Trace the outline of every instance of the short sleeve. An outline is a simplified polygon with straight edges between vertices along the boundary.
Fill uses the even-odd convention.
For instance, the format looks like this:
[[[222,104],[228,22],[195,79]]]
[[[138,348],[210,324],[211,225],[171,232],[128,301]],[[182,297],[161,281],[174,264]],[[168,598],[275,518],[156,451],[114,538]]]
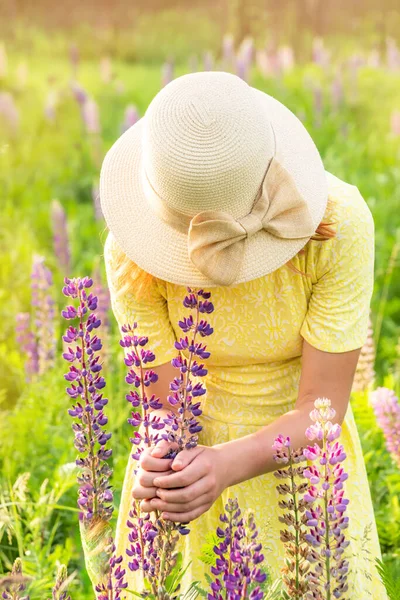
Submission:
[[[167,300],[162,293],[157,278],[151,278],[146,284],[145,294],[139,296],[135,291],[134,283],[118,295],[118,279],[116,275],[121,252],[114,237],[110,232],[107,237],[104,247],[104,259],[112,310],[119,327],[119,332],[122,325],[137,322],[138,326],[138,335],[147,336],[149,340],[146,348],[152,351],[156,357],[150,366],[157,366],[171,361],[176,355],[177,351],[174,347],[176,336],[169,318]]]
[[[362,347],[366,340],[368,328],[370,303],[373,289],[374,273],[374,223],[370,210],[357,188],[341,181],[340,191],[332,198],[335,205],[331,215],[336,224],[336,237],[328,241],[310,242],[319,246],[315,267],[315,281],[313,285],[307,313],[300,332],[305,340],[319,350],[335,353],[350,351]]]

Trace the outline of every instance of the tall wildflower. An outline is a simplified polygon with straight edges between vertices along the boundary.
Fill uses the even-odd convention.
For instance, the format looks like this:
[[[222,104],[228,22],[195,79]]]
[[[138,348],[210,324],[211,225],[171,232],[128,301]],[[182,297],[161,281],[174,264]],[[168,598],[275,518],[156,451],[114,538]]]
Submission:
[[[162,408],[162,403],[154,394],[149,398],[145,389],[158,379],[157,373],[146,366],[155,360],[154,352],[145,348],[149,337],[137,335],[137,323],[123,325],[121,329],[124,335],[120,342],[125,351],[125,363],[129,370],[125,381],[134,388],[125,396],[133,410],[128,421],[135,429],[141,427],[141,432],[136,430],[131,442],[138,447],[132,458],[138,460],[145,447],[153,447],[161,438],[176,444],[177,449],[168,455],[172,457],[182,450],[196,447],[198,439],[198,434],[201,429],[198,418],[201,414],[199,397],[206,391],[201,381],[194,383],[193,378],[203,378],[207,373],[203,363],[199,363],[197,359],[207,359],[210,355],[205,346],[196,340],[196,336],[207,337],[213,333],[212,327],[200,316],[213,312],[214,308],[209,299],[211,294],[201,289],[196,291],[188,287],[188,294],[183,301],[183,306],[195,312],[177,323],[186,335],[175,342],[175,348],[180,351],[178,357],[172,360],[172,365],[179,370],[179,374],[170,384],[171,393],[168,397],[168,403],[176,409],[161,420],[153,411]],[[127,552],[130,559],[129,568],[133,571],[141,570],[149,582],[154,594],[159,594],[165,587],[166,580],[176,562],[177,555],[175,551],[179,536],[190,532],[185,525],[162,519],[157,510],[154,523],[147,514],[144,518],[140,513],[139,501],[133,500],[127,523],[129,530],[129,545]],[[165,433],[159,433],[165,429],[165,424],[169,430]],[[184,355],[184,351],[188,352],[188,359]]]
[[[234,38],[232,34],[227,33],[223,36],[222,45],[222,58],[223,66],[227,69],[232,67],[233,62],[235,55],[234,42]]]
[[[52,590],[52,600],[72,600],[68,592],[68,576],[67,569],[65,565],[61,565],[58,570],[57,573],[55,584]]]
[[[203,59],[204,71],[212,71],[214,68],[214,59],[213,55],[211,51],[206,51],[204,54]]]
[[[361,350],[357,366],[353,384],[353,391],[363,391],[371,388],[375,379],[375,372],[374,368],[375,360],[375,346],[373,334],[374,334],[371,318],[370,317],[368,330],[367,339]]]
[[[97,534],[103,534],[104,527],[111,518],[113,510],[113,495],[110,483],[112,471],[107,461],[112,456],[112,450],[106,447],[112,435],[105,430],[108,420],[103,409],[108,403],[102,391],[107,383],[101,374],[102,366],[99,353],[102,347],[102,342],[95,332],[102,324],[95,312],[98,307],[98,298],[93,294],[86,291],[93,286],[93,280],[88,277],[70,279],[65,277],[63,291],[65,297],[73,299],[75,303],[67,306],[62,312],[62,316],[69,321],[77,321],[77,326],[70,325],[62,339],[68,344],[67,351],[63,353],[63,357],[70,365],[68,373],[63,375],[70,385],[66,389],[68,395],[76,401],[68,411],[69,415],[75,419],[72,427],[75,435],[75,447],[81,455],[75,461],[80,470],[77,480],[79,485],[78,504],[80,509],[79,518],[82,525],[89,528],[90,538],[96,539]],[[102,578],[96,589],[102,600],[118,600],[122,589],[126,587],[124,579],[125,571],[119,567],[122,557],[116,557],[112,537],[102,542],[107,543],[106,554],[111,554],[108,560],[106,581]]]
[[[104,413],[104,408],[108,402],[101,391],[107,385],[101,374],[102,367],[98,354],[102,346],[101,341],[94,332],[102,324],[94,312],[97,308],[97,297],[85,291],[94,285],[92,279],[85,277],[73,279],[65,278],[64,295],[76,301],[77,306],[68,305],[61,315],[67,320],[78,321],[77,326],[70,325],[62,339],[68,344],[68,351],[63,353],[63,357],[70,365],[68,373],[63,376],[71,384],[66,389],[68,395],[77,402],[67,411],[74,419],[73,430],[75,434],[75,447],[81,455],[75,462],[82,470],[78,477],[79,491],[78,505],[81,511],[79,515],[80,520],[88,522],[94,519],[110,520],[111,516],[113,496],[109,483],[112,471],[107,462],[113,450],[105,448],[112,434],[104,430],[108,420]]]
[[[306,435],[309,440],[322,442],[322,447],[317,443],[304,449],[304,457],[313,463],[303,471],[304,476],[309,479],[310,485],[303,498],[310,506],[305,512],[309,529],[305,537],[311,547],[308,557],[311,567],[308,579],[310,590],[307,594],[307,599],[322,598],[329,600],[336,598],[342,598],[348,589],[347,578],[349,564],[342,554],[350,543],[345,537],[344,531],[348,526],[349,519],[344,514],[350,501],[344,497],[344,483],[348,477],[342,465],[346,457],[343,445],[337,441],[341,433],[340,425],[331,421],[335,416],[335,411],[331,406],[330,399],[317,399],[314,404],[315,408],[309,414],[313,423],[306,431]]]
[[[56,343],[55,336],[55,309],[53,297],[50,292],[53,284],[52,275],[50,270],[45,265],[43,257],[35,255],[31,275],[32,305],[34,308],[34,321],[33,325],[37,347],[39,365],[38,370],[39,375],[43,374],[47,369],[53,366],[55,358]]]
[[[75,77],[78,69],[80,59],[80,55],[78,46],[75,43],[70,45],[69,52],[69,57],[74,75]]]
[[[279,507],[285,511],[278,519],[288,528],[280,531],[280,539],[284,543],[286,555],[285,565],[282,570],[283,580],[290,597],[296,600],[301,600],[308,589],[308,584],[306,576],[310,565],[307,560],[308,552],[308,544],[306,539],[307,527],[307,518],[305,514],[307,503],[304,499],[304,495],[308,487],[308,482],[304,480],[304,472],[305,466],[301,465],[297,466],[299,462],[304,461],[303,449],[294,450],[291,446],[290,438],[279,435],[275,440],[272,447],[275,452],[273,456],[275,461],[282,466],[273,473],[280,480],[290,480],[277,486],[278,493],[286,498],[279,501]]]
[[[8,576],[0,580],[0,590],[3,589],[1,597],[4,600],[29,600],[29,596],[24,593],[26,589],[27,578],[23,576],[22,569],[22,563],[20,558],[16,558],[14,562],[11,572]]]
[[[9,128],[10,132],[15,133],[19,126],[20,116],[13,97],[11,93],[7,92],[0,92],[0,121],[4,120],[6,126]]]
[[[67,223],[67,218],[65,210],[58,200],[54,199],[51,204],[51,218],[53,234],[53,242],[54,252],[60,267],[65,273],[69,273],[71,268],[71,257],[70,246]]]
[[[249,512],[243,516],[238,505],[237,499],[229,499],[225,507],[225,513],[219,517],[223,525],[218,527],[215,533],[222,541],[213,548],[216,558],[215,565],[210,568],[214,577],[211,583],[208,595],[208,600],[235,600],[247,598],[254,600],[260,600],[264,597],[259,585],[266,580],[266,575],[259,566],[265,558],[261,552],[262,544],[257,542],[258,533],[253,514]]]
[[[39,371],[39,361],[37,343],[34,334],[31,329],[31,317],[30,313],[17,313],[16,318],[16,341],[21,351],[26,357],[25,366],[26,382],[30,382]]]
[[[378,424],[382,430],[384,434],[387,449],[400,469],[400,403],[394,391],[384,387],[380,387],[371,393],[371,400]]]
[[[129,104],[125,109],[124,118],[121,128],[121,133],[123,133],[138,121],[139,117],[139,115],[137,109],[133,104]]]
[[[94,99],[88,97],[82,106],[82,116],[83,120],[87,133],[92,134],[100,134],[100,126],[99,111],[98,106]]]

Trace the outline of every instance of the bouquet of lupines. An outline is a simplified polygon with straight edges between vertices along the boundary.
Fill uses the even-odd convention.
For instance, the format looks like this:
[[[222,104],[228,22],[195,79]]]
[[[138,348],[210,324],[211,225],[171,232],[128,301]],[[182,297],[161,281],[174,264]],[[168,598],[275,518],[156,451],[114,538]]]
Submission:
[[[278,485],[277,490],[280,495],[288,497],[279,501],[279,507],[285,511],[278,519],[288,527],[280,532],[280,539],[284,543],[286,556],[285,565],[282,569],[283,581],[290,598],[301,600],[308,589],[307,573],[309,568],[308,557],[309,549],[306,537],[307,529],[307,517],[305,513],[308,504],[303,497],[308,487],[308,481],[304,480],[304,472],[305,466],[297,464],[304,461],[303,448],[295,450],[291,447],[291,438],[279,435],[272,446],[275,451],[274,460],[282,466],[273,473],[279,480],[289,480]]]
[[[262,544],[257,542],[258,533],[253,515],[250,511],[243,517],[236,499],[229,499],[225,507],[225,513],[220,516],[220,520],[224,525],[217,528],[216,532],[221,541],[218,545],[214,546],[214,552],[216,556],[216,564],[210,568],[214,578],[211,582],[211,589],[208,595],[208,600],[238,600],[248,598],[252,600],[260,600],[264,597],[260,585],[265,581],[267,576],[259,566],[265,558],[261,552]]]
[[[101,600],[118,600],[122,589],[128,585],[123,581],[124,571],[116,567],[123,559],[114,556],[114,548],[110,528],[108,524],[113,512],[113,496],[110,484],[112,470],[107,462],[113,451],[106,446],[112,434],[106,432],[105,427],[108,422],[104,409],[108,402],[101,391],[106,385],[105,379],[101,376],[102,366],[99,353],[102,347],[101,339],[94,333],[101,323],[94,312],[97,308],[97,297],[86,291],[94,285],[92,279],[85,277],[72,279],[65,278],[64,295],[76,301],[76,306],[71,304],[61,314],[67,320],[78,321],[77,326],[70,325],[62,339],[67,343],[67,351],[63,353],[64,359],[70,363],[69,371],[64,377],[70,384],[66,391],[75,402],[68,412],[75,419],[72,427],[75,434],[74,444],[81,456],[75,461],[80,470],[77,478],[79,486],[78,501],[82,542],[86,547],[87,567],[92,580],[100,581],[96,588]],[[104,563],[108,568],[108,572],[103,572]]]
[[[182,302],[185,307],[195,311],[195,316],[191,315],[178,323],[184,333],[192,333],[191,340],[187,336],[174,343],[180,355],[171,362],[181,373],[169,384],[172,394],[168,396],[168,402],[176,409],[163,419],[152,413],[163,406],[159,399],[153,394],[149,399],[145,389],[159,378],[152,369],[146,369],[145,365],[155,360],[154,353],[143,348],[148,342],[148,337],[136,335],[137,323],[123,325],[121,329],[124,336],[120,343],[126,350],[125,363],[130,369],[125,381],[134,388],[125,396],[134,409],[128,422],[136,428],[142,428],[143,433],[136,430],[131,442],[139,447],[132,457],[138,460],[145,447],[155,446],[162,438],[174,444],[174,449],[167,454],[168,458],[175,457],[181,450],[195,447],[201,427],[197,419],[201,414],[200,403],[197,399],[205,393],[205,389],[201,382],[193,383],[192,377],[204,377],[207,373],[203,363],[198,363],[196,356],[205,359],[211,355],[200,342],[196,342],[196,336],[206,337],[212,334],[213,330],[206,320],[201,319],[201,314],[209,314],[215,309],[209,299],[211,294],[201,289],[196,291],[188,287],[188,294]],[[141,569],[150,586],[154,597],[168,598],[165,586],[166,580],[176,563],[177,555],[175,549],[180,535],[190,533],[185,525],[162,519],[156,510],[154,522],[148,514],[140,515],[140,501],[133,500],[127,524],[130,531],[127,552],[130,559],[129,567],[133,572]],[[188,349],[189,358],[185,358],[180,351]],[[167,433],[159,433],[165,426],[169,427]],[[140,406],[141,412],[136,411]]]
[[[343,446],[337,441],[341,433],[341,425],[331,423],[336,414],[329,399],[322,398],[315,401],[310,417],[314,423],[305,431],[308,440],[322,442],[322,447],[317,443],[304,449],[304,457],[313,463],[302,472],[311,484],[302,498],[310,505],[306,512],[308,531],[305,537],[311,546],[308,556],[311,566],[307,576],[310,588],[306,595],[306,599],[331,600],[335,598],[343,598],[348,588],[347,579],[349,565],[343,554],[350,542],[345,539],[344,531],[348,526],[348,518],[345,514],[349,500],[345,498],[343,484],[348,477],[342,465],[346,457]]]

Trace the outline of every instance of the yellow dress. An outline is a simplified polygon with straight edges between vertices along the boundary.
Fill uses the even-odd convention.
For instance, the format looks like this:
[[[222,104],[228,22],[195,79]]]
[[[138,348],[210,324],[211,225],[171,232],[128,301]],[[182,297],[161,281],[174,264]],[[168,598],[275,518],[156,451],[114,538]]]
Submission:
[[[205,340],[211,355],[206,362],[208,373],[204,381],[208,392],[202,404],[200,443],[210,446],[246,435],[271,422],[295,406],[301,367],[302,338],[321,351],[340,353],[361,347],[366,339],[370,300],[373,286],[374,228],[371,213],[357,188],[327,173],[333,204],[326,212],[325,219],[336,223],[336,239],[320,242],[310,241],[291,263],[309,277],[296,273],[286,265],[266,276],[230,287],[210,288],[215,311],[207,317],[215,332]],[[345,492],[350,501],[348,508],[349,524],[346,534],[351,541],[349,549],[350,569],[348,599],[386,600],[387,595],[375,571],[374,559],[381,556],[368,481],[359,438],[350,405],[342,427],[342,440],[348,456],[344,464],[349,474]],[[283,546],[279,539],[280,523],[276,477],[269,473],[227,489],[208,511],[190,524],[191,533],[180,541],[185,563],[192,561],[182,585],[185,589],[193,579],[204,583],[204,572],[209,570],[198,558],[208,532],[214,531],[228,497],[237,497],[242,509],[251,508],[254,512],[264,550],[265,559],[273,578],[278,577],[283,563]],[[138,321],[140,334],[149,336],[148,348],[156,354],[154,366],[168,362],[177,354],[173,342],[182,335],[177,321],[188,314],[182,303],[187,287],[154,279],[150,292],[152,303],[136,300],[133,289],[117,300],[115,296],[114,263],[116,242],[110,233],[105,245],[105,261],[114,314],[119,324]],[[126,526],[134,475],[134,461],[129,457],[119,510],[116,538],[117,549],[124,557],[128,530]],[[138,578],[127,569],[129,588],[139,590]]]

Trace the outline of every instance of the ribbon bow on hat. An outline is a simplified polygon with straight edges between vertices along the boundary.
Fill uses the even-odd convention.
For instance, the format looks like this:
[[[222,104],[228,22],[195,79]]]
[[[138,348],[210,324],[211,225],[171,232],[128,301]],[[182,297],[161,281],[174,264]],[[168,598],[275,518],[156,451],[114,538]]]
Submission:
[[[199,271],[219,285],[230,285],[236,278],[243,260],[246,238],[262,230],[265,234],[288,239],[309,239],[315,232],[315,227],[306,202],[299,192],[291,175],[274,157],[263,180],[260,193],[250,213],[240,219],[236,219],[224,211],[204,211],[194,216],[190,222],[188,234],[188,250],[190,259]]]

